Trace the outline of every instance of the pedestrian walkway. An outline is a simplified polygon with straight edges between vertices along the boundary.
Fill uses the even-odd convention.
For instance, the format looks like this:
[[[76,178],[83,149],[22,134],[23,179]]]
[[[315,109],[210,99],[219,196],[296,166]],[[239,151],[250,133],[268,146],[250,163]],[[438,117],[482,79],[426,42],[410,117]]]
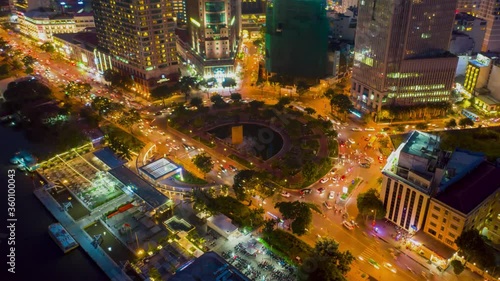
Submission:
[[[112,281],[132,281],[113,260],[99,247],[95,248],[92,244],[92,238],[82,229],[81,225],[84,223],[90,223],[90,217],[79,221],[79,223],[75,223],[74,221],[45,189],[39,188],[34,191],[35,195],[42,203],[73,237],[80,245],[84,250],[99,266],[107,275]]]

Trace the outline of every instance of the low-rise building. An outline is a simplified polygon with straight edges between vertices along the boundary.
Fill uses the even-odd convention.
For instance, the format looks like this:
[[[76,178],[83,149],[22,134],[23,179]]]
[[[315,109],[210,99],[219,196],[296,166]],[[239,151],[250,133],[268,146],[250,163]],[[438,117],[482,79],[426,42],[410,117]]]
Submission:
[[[75,33],[83,31],[89,28],[95,27],[92,13],[85,12],[78,14],[61,13],[42,9],[38,9],[19,14],[19,24],[20,32],[26,35],[43,42],[52,42],[54,34]]]

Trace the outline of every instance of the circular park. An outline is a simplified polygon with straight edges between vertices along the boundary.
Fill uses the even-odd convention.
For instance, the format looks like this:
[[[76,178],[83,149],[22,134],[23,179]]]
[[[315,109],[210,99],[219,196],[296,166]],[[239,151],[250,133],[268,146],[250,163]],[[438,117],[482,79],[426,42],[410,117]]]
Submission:
[[[290,188],[302,188],[308,186],[318,180],[330,171],[336,161],[338,154],[337,134],[329,120],[320,116],[315,119],[313,110],[302,110],[291,104],[291,99],[287,97],[281,99],[275,104],[270,105],[260,101],[246,101],[236,98],[240,94],[233,94],[231,99],[216,95],[211,97],[212,104],[208,106],[194,98],[187,104],[173,104],[173,114],[168,117],[168,126],[177,130],[191,137],[195,140],[211,148],[216,152],[232,159],[247,169],[261,172],[267,174],[269,179],[280,185]]]

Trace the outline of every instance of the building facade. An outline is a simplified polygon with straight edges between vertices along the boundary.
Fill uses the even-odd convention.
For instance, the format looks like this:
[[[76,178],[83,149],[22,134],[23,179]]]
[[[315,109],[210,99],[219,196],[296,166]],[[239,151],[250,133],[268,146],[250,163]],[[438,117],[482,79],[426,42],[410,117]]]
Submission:
[[[481,51],[486,52],[500,52],[500,8],[498,4],[497,0],[458,0],[457,10],[461,12],[469,13],[475,16],[485,19],[487,22],[485,36],[482,46]]]
[[[86,29],[95,27],[93,15],[90,13],[74,14],[63,14],[56,12],[40,10],[34,10],[24,13],[19,13],[18,24],[19,22],[19,28],[21,33],[43,42],[51,42],[53,39],[53,34],[75,33],[83,31]]]
[[[232,0],[186,0],[188,22],[187,26],[189,45],[191,48],[189,51],[189,62],[193,64],[200,75],[206,78],[214,77],[221,80],[226,77],[233,77],[235,74],[234,65],[239,43],[240,33],[239,25],[240,25],[241,10],[240,1]]]
[[[134,89],[145,96],[149,95],[150,90],[158,86],[165,78],[178,72],[178,61],[176,49],[175,23],[173,17],[172,2],[165,0],[134,0],[130,1],[122,0],[113,1],[97,0],[92,2],[99,47],[103,48],[107,53],[116,59],[116,69],[131,76],[135,83]]]
[[[326,63],[327,58],[328,36],[328,21],[326,17],[325,2],[318,0],[276,0],[268,3],[266,15],[266,48],[265,52],[266,68],[268,72],[295,77],[300,77],[321,78],[325,76],[327,68]]]
[[[458,60],[455,56],[447,52],[449,46],[454,20],[457,0],[402,1],[398,0],[365,0],[359,2],[355,46],[355,50],[351,92],[353,100],[360,109],[368,111],[380,111],[383,105],[398,105],[407,106],[449,101],[451,91],[454,81],[455,70]]]
[[[475,60],[470,60],[467,66],[466,72],[465,76],[464,87],[469,93],[474,93],[475,89],[485,87],[487,84],[489,79],[492,63],[491,59],[481,54],[478,54]]]
[[[174,16],[178,24],[183,25],[187,24],[186,19],[187,15],[186,14],[186,1],[184,0],[172,0],[172,4]]]
[[[481,18],[473,16],[464,12],[456,14],[455,19],[454,30],[468,36],[473,40],[474,44],[472,51],[472,53],[476,53],[480,52],[482,47],[486,31],[487,21]]]

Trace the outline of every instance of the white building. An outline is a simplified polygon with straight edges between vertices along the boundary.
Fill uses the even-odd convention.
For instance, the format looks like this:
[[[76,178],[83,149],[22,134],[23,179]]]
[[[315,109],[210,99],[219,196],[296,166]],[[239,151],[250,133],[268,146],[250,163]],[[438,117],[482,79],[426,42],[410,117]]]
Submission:
[[[53,34],[72,33],[80,32],[86,29],[95,27],[93,17],[91,13],[74,14],[62,14],[57,12],[38,10],[33,10],[19,15],[19,25],[21,33],[43,42],[52,42],[53,38]]]

